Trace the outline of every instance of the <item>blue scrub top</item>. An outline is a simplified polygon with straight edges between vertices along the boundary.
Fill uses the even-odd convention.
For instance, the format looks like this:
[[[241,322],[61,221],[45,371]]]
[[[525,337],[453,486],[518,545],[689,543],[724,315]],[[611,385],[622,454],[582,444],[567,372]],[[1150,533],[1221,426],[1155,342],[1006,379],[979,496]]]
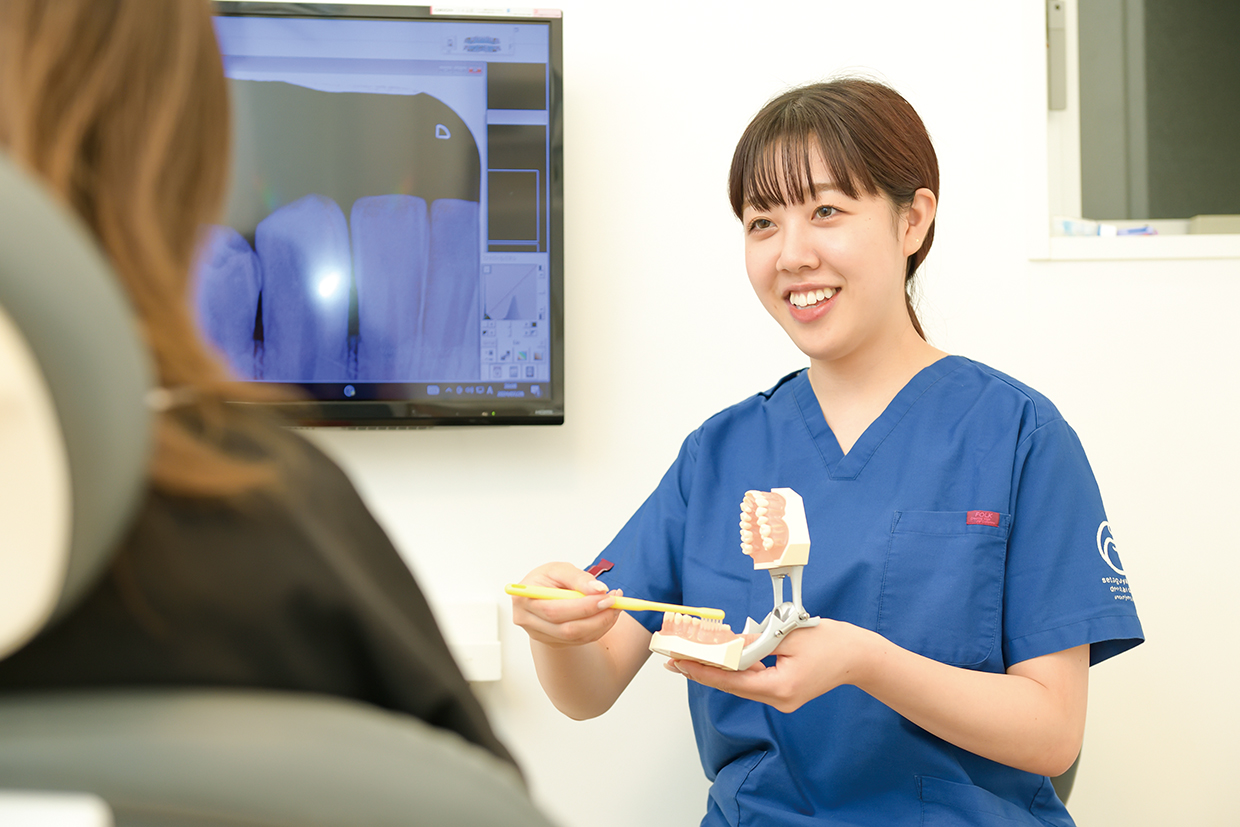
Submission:
[[[841,451],[803,371],[711,418],[689,437],[658,487],[599,557],[615,564],[600,580],[637,598],[722,608],[737,632],[746,615],[760,621],[772,608],[771,578],[739,550],[739,505],[746,490],[791,487],[804,498],[812,544],[803,582],[803,602],[809,613],[870,628],[903,647],[951,665],[998,673],[1018,662],[1089,643],[1094,664],[1140,643],[1143,635],[1094,477],[1077,436],[1045,397],[997,370],[951,355],[924,369],[907,384],[846,455]],[[789,714],[688,681],[690,707],[702,764],[712,783],[703,825],[1073,824],[1048,779],[986,760],[929,734],[853,686],[839,687]],[[653,632],[662,621],[657,613],[634,614]]]

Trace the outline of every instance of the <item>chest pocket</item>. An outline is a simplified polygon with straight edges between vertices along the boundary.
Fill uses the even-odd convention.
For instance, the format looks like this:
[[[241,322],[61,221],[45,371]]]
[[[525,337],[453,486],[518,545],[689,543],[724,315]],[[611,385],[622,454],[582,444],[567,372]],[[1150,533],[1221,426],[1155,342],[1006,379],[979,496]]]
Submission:
[[[984,663],[999,644],[1006,545],[1010,526],[1010,515],[986,513],[982,521],[969,519],[971,512],[896,512],[893,519],[888,554],[881,588],[877,631],[895,644],[944,663],[960,666],[977,666]],[[999,524],[968,524],[972,522]]]

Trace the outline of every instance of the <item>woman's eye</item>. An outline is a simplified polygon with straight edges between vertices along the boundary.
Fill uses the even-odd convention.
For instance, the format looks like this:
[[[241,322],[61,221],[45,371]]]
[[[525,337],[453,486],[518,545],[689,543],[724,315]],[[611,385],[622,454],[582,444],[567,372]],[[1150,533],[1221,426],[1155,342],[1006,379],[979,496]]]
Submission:
[[[837,208],[827,205],[820,205],[815,210],[815,216],[822,219],[829,218],[838,212]]]
[[[764,218],[756,218],[751,221],[748,226],[749,231],[759,231],[767,229],[773,226],[771,220]]]

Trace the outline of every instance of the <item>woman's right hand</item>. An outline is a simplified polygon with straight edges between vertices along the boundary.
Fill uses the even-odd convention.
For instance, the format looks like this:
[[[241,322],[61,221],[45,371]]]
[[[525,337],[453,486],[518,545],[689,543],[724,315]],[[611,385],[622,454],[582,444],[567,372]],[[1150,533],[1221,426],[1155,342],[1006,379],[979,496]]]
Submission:
[[[512,596],[513,622],[524,629],[533,640],[552,646],[575,646],[596,641],[611,629],[622,612],[611,607],[614,597],[620,594],[619,590],[612,592],[590,574],[569,563],[553,562],[537,567],[519,582],[523,585],[577,590],[587,596],[582,598],[544,599]]]

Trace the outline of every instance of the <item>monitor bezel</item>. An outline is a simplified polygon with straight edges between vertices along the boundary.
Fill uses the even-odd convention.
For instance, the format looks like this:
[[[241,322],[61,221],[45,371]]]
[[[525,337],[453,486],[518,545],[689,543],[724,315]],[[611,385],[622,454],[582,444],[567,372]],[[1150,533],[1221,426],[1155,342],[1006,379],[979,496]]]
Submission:
[[[320,382],[312,394],[306,385],[272,383],[300,400],[264,403],[235,403],[241,405],[261,405],[304,427],[399,428],[427,428],[448,426],[557,425],[564,423],[564,296],[563,79],[562,14],[557,10],[530,9],[528,13],[511,13],[489,9],[478,11],[414,5],[375,5],[328,3],[282,3],[265,0],[213,0],[214,15],[224,17],[262,17],[463,21],[540,24],[548,26],[550,71],[548,114],[550,149],[548,173],[549,185],[549,329],[550,379],[547,395],[531,398],[492,397],[459,395],[434,401],[425,398],[353,400],[310,398],[329,389]],[[477,386],[505,384],[496,380],[478,380]],[[344,388],[350,382],[330,383]]]

